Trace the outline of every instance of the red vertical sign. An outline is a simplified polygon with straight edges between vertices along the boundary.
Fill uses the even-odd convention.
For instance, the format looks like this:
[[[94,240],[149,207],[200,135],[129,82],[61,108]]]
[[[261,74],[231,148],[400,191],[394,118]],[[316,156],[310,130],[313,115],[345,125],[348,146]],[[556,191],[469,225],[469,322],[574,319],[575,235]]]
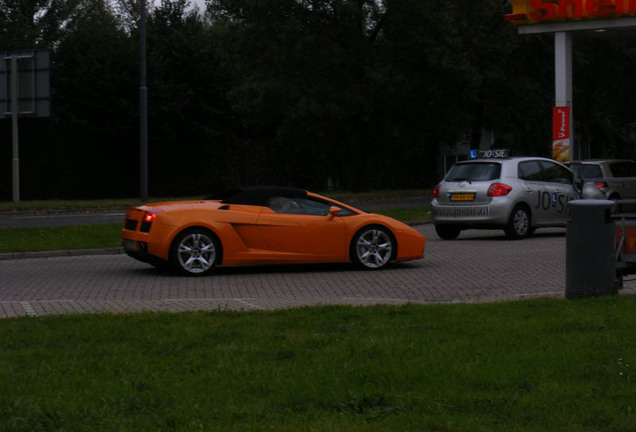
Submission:
[[[565,162],[570,160],[570,107],[566,106],[558,106],[553,108],[553,159],[560,162]]]

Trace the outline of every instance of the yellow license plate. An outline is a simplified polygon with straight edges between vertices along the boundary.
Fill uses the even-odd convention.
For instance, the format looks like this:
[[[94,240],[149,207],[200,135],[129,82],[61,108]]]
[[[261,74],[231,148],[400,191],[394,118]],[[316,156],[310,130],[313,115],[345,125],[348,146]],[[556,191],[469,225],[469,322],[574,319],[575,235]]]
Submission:
[[[451,196],[451,201],[473,201],[475,197],[475,193],[453,193]]]

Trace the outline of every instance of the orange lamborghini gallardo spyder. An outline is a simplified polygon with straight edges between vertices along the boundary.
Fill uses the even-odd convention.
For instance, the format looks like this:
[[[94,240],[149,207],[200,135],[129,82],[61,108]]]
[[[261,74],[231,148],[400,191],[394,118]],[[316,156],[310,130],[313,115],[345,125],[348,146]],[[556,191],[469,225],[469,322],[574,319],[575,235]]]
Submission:
[[[424,258],[425,237],[411,227],[386,216],[364,212],[353,207],[301,189],[282,187],[246,187],[227,191],[200,201],[169,202],[145,205],[128,209],[122,232],[122,243],[127,254],[141,261],[158,266],[170,264],[178,271],[187,275],[201,275],[211,272],[216,266],[261,264],[353,262],[367,269],[381,269],[391,262]]]

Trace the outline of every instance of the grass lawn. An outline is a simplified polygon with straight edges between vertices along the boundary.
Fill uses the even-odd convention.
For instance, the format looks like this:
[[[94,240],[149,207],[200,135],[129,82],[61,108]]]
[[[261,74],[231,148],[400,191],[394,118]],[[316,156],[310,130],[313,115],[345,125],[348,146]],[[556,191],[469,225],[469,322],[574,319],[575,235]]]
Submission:
[[[581,301],[544,300],[483,304],[303,308],[270,312],[225,312],[173,314],[85,315],[0,320],[0,430],[19,431],[400,431],[564,431],[636,431],[636,298],[615,296]]]
[[[121,224],[107,224],[103,225],[97,225],[58,227],[12,228],[0,229],[0,253],[59,250],[115,248],[121,246]]]
[[[116,209],[120,210],[133,206],[137,206],[142,204],[139,198],[124,198],[118,199],[76,200],[30,200],[14,202],[0,201],[0,212],[27,211],[33,212],[50,211],[59,211],[93,209],[107,210]],[[333,199],[353,204],[365,201],[392,201],[402,199],[425,199],[431,197],[432,191],[428,189],[416,189],[412,190],[380,190],[362,193],[357,193],[341,191],[329,192],[318,192]],[[160,197],[150,198],[148,202],[160,202],[178,200],[193,200],[205,198],[201,196],[191,196],[189,197]]]

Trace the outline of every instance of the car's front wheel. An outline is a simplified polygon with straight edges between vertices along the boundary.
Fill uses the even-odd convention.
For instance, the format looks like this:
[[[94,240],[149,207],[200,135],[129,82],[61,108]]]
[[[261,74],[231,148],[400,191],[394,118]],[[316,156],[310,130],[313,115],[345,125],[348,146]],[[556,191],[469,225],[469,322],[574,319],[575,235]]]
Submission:
[[[437,234],[441,239],[446,240],[453,240],[459,236],[461,229],[457,227],[450,225],[435,225],[435,229]]]
[[[170,260],[174,268],[182,274],[197,276],[203,275],[208,273],[220,262],[221,252],[221,245],[216,235],[205,229],[201,228],[191,228],[180,233],[173,242],[170,256]]]
[[[526,206],[522,205],[518,205],[514,207],[507,224],[504,230],[508,238],[513,239],[522,239],[528,237],[533,231],[531,225],[531,217],[530,212]]]
[[[351,258],[357,264],[367,269],[379,269],[384,267],[389,264],[395,253],[396,245],[393,236],[389,230],[380,226],[371,226],[361,229],[354,237],[351,246]]]

